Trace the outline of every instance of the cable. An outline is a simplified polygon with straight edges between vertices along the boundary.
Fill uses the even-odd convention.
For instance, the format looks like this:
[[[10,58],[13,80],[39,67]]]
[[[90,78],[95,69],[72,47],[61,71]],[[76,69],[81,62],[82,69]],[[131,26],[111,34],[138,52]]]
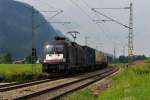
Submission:
[[[97,25],[100,28],[103,33],[105,33],[106,36],[106,38],[109,38],[109,36],[106,33],[103,28],[98,24]],[[84,0],[82,0],[86,4],[87,7],[91,8]],[[93,21],[93,19],[90,17],[90,18]],[[110,39],[107,39],[110,40]],[[114,41],[111,41],[114,42]],[[113,40],[111,39],[111,40]],[[81,8],[81,7],[80,7]]]
[[[106,33],[104,30],[99,24],[95,23],[98,26],[98,30],[100,28],[101,30],[100,31],[102,31],[105,34],[106,38],[110,37]],[[81,1],[85,4],[86,4],[87,7],[91,9],[90,5],[85,1],[84,0]],[[92,21],[94,20],[92,19]],[[110,40],[109,38],[108,40]],[[98,17],[98,16],[97,17]],[[111,39],[112,40],[112,39]],[[112,42],[113,42],[113,41]]]
[[[82,11],[82,14],[83,12],[85,16],[86,15],[92,22],[93,24],[93,19],[84,9],[80,7],[81,6],[77,4],[74,0],[70,0],[72,3]],[[96,25],[97,27],[98,25],[98,29],[103,32],[108,40],[110,41],[111,40],[114,44],[114,40],[113,42],[112,39],[108,36],[110,35],[107,35],[105,31],[101,26],[101,25],[95,23]],[[84,0],[81,0],[84,2],[84,5],[85,3],[88,8],[91,8],[89,4],[88,6],[88,2],[87,4]],[[47,3],[45,3],[46,5],[50,7],[53,8],[55,7],[51,7],[52,6]],[[68,29],[70,28],[66,26]],[[64,24],[64,26],[65,26],[65,25]]]
[[[93,19],[84,9],[80,7],[81,6],[77,4],[74,0],[69,0],[78,8],[79,8],[82,13],[89,18],[89,19],[92,23],[93,25]],[[95,24],[94,23],[94,25],[95,25]]]
[[[91,8],[91,6],[84,0],[81,1],[89,8]],[[106,36],[107,37],[111,39],[112,40],[109,36],[110,35],[105,34]],[[105,33],[107,32],[103,31],[105,30],[101,28],[101,30]],[[100,28],[101,26],[100,25],[96,23]],[[117,41],[115,37],[115,41],[118,42],[118,38]],[[122,9],[120,8],[113,8],[116,9]],[[124,9],[129,9],[127,8],[121,8]],[[106,30],[109,31],[108,29]],[[106,7],[106,9],[107,9],[107,8]],[[108,9],[109,9],[109,8],[108,7]],[[98,17],[98,16],[97,15],[97,17]],[[109,32],[109,33],[110,33],[111,32]],[[114,41],[113,40],[113,42],[114,42]]]
[[[89,8],[91,8],[91,6],[84,0],[80,0]]]
[[[84,11],[74,0],[70,0],[73,4],[81,10],[90,20],[93,20],[93,18],[87,14],[88,13]]]
[[[47,2],[45,2],[42,0],[38,0],[40,1],[38,2],[42,1],[41,2],[45,4],[43,5],[47,5],[48,9],[49,7],[55,9],[60,10],[62,10],[51,5]],[[45,0],[45,1],[46,1],[47,0]]]

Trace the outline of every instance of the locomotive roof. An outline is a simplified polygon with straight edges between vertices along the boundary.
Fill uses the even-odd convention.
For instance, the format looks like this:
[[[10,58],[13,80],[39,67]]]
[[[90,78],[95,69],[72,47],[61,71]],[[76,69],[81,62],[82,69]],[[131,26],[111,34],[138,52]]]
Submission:
[[[52,41],[47,44],[56,45],[71,45],[75,47],[77,46],[77,47],[81,46],[75,42],[73,42],[68,39],[64,37],[54,37],[56,38]]]
[[[55,40],[49,43],[54,45],[61,44],[59,45],[63,44],[61,45],[69,44],[69,41],[65,40]]]
[[[86,46],[81,46],[84,48],[86,48],[95,49],[91,47],[84,45]]]

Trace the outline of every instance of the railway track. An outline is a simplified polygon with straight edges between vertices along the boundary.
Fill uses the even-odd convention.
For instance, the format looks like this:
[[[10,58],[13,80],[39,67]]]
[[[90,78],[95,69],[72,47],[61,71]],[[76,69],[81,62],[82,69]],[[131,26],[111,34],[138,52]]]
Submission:
[[[0,85],[0,89],[1,88],[12,86],[15,86],[16,85],[29,83],[41,81],[49,79],[47,78],[43,79],[45,78],[42,79],[39,79],[27,81],[21,82],[16,82],[8,83]]]
[[[28,99],[35,100],[44,100],[55,99],[67,93],[80,88],[84,87],[97,81],[117,71],[119,69],[113,68],[109,68],[99,71],[86,74],[73,77],[62,79],[52,81],[43,83],[30,86],[21,88],[13,89],[8,91],[0,92],[0,99],[13,100],[11,99],[20,100],[24,100]]]
[[[27,82],[15,83],[8,84],[2,85],[0,85],[0,92],[10,91],[11,90],[20,88],[30,86],[39,84],[52,81],[57,79],[42,79],[40,80],[36,80]]]

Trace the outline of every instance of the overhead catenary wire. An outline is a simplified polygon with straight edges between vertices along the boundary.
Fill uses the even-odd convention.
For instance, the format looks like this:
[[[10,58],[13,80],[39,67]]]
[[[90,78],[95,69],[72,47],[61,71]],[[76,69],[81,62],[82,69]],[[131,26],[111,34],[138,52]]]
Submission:
[[[106,9],[111,10],[116,10],[119,9],[117,10],[123,9],[121,10],[125,9],[129,9],[129,7],[122,7],[120,8],[94,8],[97,9],[104,9],[108,10]]]
[[[81,8],[80,5],[77,4],[74,0],[70,0],[70,1],[83,12],[81,13],[85,13],[83,14],[85,15],[89,18],[92,23],[93,23],[93,18],[89,15],[88,14],[86,11],[83,11],[85,10]],[[52,7],[51,5],[48,4],[50,3],[47,3],[43,2],[49,7],[54,8],[56,7]],[[55,16],[54,15],[54,17],[55,17]],[[99,28],[98,27],[98,29],[99,29]],[[100,29],[100,31],[101,31],[101,30]],[[88,31],[88,33],[89,33],[89,32]]]
[[[92,8],[93,11],[101,15],[102,16],[107,18],[113,21],[113,22],[117,22],[116,23],[130,29],[132,28],[128,26],[124,24],[123,24],[115,19],[108,16],[98,11],[94,8]]]
[[[116,42],[120,42],[119,38],[115,38],[114,36],[114,38]],[[114,21],[112,20],[104,20],[104,23],[106,21]],[[108,27],[107,28],[107,32],[108,30],[110,34],[110,31]],[[97,18],[99,16],[99,14],[98,16],[96,12],[95,15],[97,15]],[[102,9],[108,9],[106,8],[99,8]],[[98,21],[103,21],[103,20],[95,20]],[[119,8],[114,8],[117,9],[121,9]],[[128,9],[126,6],[125,8]],[[112,8],[107,8],[110,9]],[[124,8],[120,8],[123,9],[124,9]],[[105,26],[104,24],[103,27]],[[98,8],[97,7],[97,9],[98,9]],[[97,22],[97,24],[98,24],[98,23]],[[122,41],[122,43],[123,43],[123,42]],[[102,22],[101,22],[101,23],[102,23]]]
[[[54,14],[49,17],[44,19],[47,19],[43,21],[42,21],[33,27],[36,29],[40,27],[45,24],[50,23],[49,21],[50,21],[58,15],[62,13],[64,11],[59,9],[58,9],[49,5],[49,4],[42,1],[42,5],[43,4],[50,8],[55,8],[53,9],[49,9],[45,10],[44,8],[44,10],[42,9],[38,10],[40,9],[34,11],[34,13],[33,11],[34,15],[37,15],[42,13],[43,14],[52,14],[50,13]],[[41,0],[37,1],[36,2],[37,6],[39,2],[40,5],[41,4]],[[35,5],[34,4],[34,6],[35,6]]]
[[[108,38],[109,37],[109,39],[111,39],[112,40],[112,37],[113,37],[113,41],[114,41],[113,43],[115,44],[115,42],[120,42],[119,38],[117,38],[113,36],[110,36],[110,34],[106,34]],[[105,27],[106,30],[107,30],[107,33],[111,33],[110,30],[108,26],[107,27],[105,27],[105,24],[103,24],[103,27]],[[97,16],[97,18],[99,17],[96,13],[95,14]],[[99,25],[101,25],[99,23],[95,23]],[[106,32],[105,32],[106,33]],[[122,41],[121,42],[122,42]]]
[[[111,41],[111,43],[115,44],[115,41],[117,40],[113,40],[110,36],[111,35],[107,34],[107,32],[103,29],[101,25],[97,23],[95,23],[98,27],[100,31],[102,31],[103,32],[105,36],[108,41]],[[87,6],[88,7],[91,9],[90,5],[83,0],[83,1]],[[99,18],[99,16],[95,14],[99,20],[98,16]],[[93,21],[94,23],[94,20]],[[104,26],[104,25],[103,24],[103,26]]]
[[[73,0],[69,0],[73,2],[71,3],[73,3],[86,15],[92,22],[93,23],[94,22],[92,17],[85,12],[80,6],[81,5],[79,5]],[[95,23],[93,24],[97,24],[96,25],[98,28],[98,30],[104,33],[106,37],[107,40],[108,38],[108,40],[113,42],[113,43],[115,42],[111,39],[109,37],[104,30],[100,25]],[[86,4],[84,0],[84,4],[85,3],[87,7],[91,8],[87,3]]]
[[[119,8],[94,8],[97,9],[110,9],[114,10],[119,9],[117,10],[121,9],[124,10],[125,9],[129,9],[131,7],[123,7]],[[81,1],[84,2],[86,6],[90,8],[91,10],[92,7],[84,0]],[[116,42],[120,42],[116,37],[115,40]],[[114,21],[112,19],[110,20],[105,20],[108,21]],[[107,26],[107,32],[108,30],[110,34],[110,32],[108,28]],[[104,20],[99,20],[102,21],[106,21]],[[98,19],[98,14],[97,17]],[[97,22],[96,24],[98,24]],[[95,13],[95,15],[96,15],[96,14]],[[93,21],[94,21],[94,20],[93,19]],[[104,25],[103,24],[103,26],[104,26]],[[109,35],[108,34],[108,36],[109,36]]]
[[[81,7],[79,7],[81,6],[74,1],[75,0],[70,0],[75,6],[76,4],[76,8],[77,6],[82,12],[83,14],[84,12],[84,16],[85,15],[89,18],[92,23],[94,23],[97,27],[98,25],[98,30],[99,30],[105,34],[106,36],[106,33],[104,29],[103,29],[101,25],[97,24],[94,22],[93,22],[93,18]],[[110,41],[112,40],[113,41],[111,38],[108,38],[109,36],[109,35],[105,37]],[[91,7],[87,4],[89,3],[85,3],[90,9]],[[46,5],[47,4],[48,7],[49,3],[46,3],[43,1]],[[84,2],[85,2],[85,1],[84,0]]]
[[[95,9],[112,9],[110,8],[92,8],[92,10],[102,16],[112,20],[114,22],[122,26],[124,26],[124,27],[129,29],[129,33],[128,44],[128,56],[132,57],[134,55],[133,51],[134,53],[133,40],[133,5],[130,1],[130,6],[129,7],[119,8],[113,8],[116,9],[129,9],[130,13],[129,24],[129,26],[126,25],[121,23],[121,22],[118,21],[113,18],[106,15]]]
[[[39,24],[36,26],[35,27],[35,28],[39,28],[42,24],[49,23],[51,22],[47,22],[51,20],[58,15],[64,11],[59,11],[61,12],[58,12],[54,15],[47,19],[47,21],[44,21]]]
[[[99,28],[101,32],[102,31],[105,35],[107,39],[111,41],[114,42],[109,36],[108,34],[107,36],[107,34],[103,28],[97,23],[94,23],[98,26],[98,30]],[[82,0],[81,0],[90,10],[92,8],[86,1]],[[93,18],[92,21],[94,22]],[[97,16],[98,18],[98,15]],[[110,39],[108,39],[108,38],[109,38]]]
[[[92,24],[96,25],[97,26],[93,21],[93,19],[84,9],[80,7],[81,6],[77,4],[74,0],[69,0],[78,8],[79,8],[82,13],[88,17]],[[98,30],[102,31],[99,29],[99,28],[98,26]],[[100,38],[100,40],[101,40],[101,39]]]
[[[99,27],[100,29],[101,27],[102,32],[104,32],[107,39],[112,42],[114,48],[113,49],[117,47],[115,46],[119,44],[117,43],[120,43],[120,40],[117,40],[120,38],[116,38],[112,39],[112,37],[108,34],[107,33],[102,27],[101,24],[97,23],[96,23]],[[107,32],[108,30],[110,34],[110,32],[108,28],[107,26]],[[97,18],[99,17],[96,13],[94,14],[98,17]],[[103,27],[105,26],[104,24]],[[121,44],[120,46],[122,46]],[[123,42],[122,41],[122,43],[123,43]]]
[[[80,7],[81,6],[77,4],[74,0],[70,0],[75,6],[79,8],[81,12],[89,18],[92,23],[93,23],[93,19],[84,9]]]
[[[100,25],[99,23],[96,23],[99,28],[100,28],[103,33],[105,33],[106,38],[109,39],[107,38],[111,39],[108,41],[113,41],[111,42],[115,45],[117,41],[120,41],[116,38],[114,41],[110,36],[111,35],[108,35],[105,31]],[[91,9],[92,8],[86,1],[82,0],[82,1],[87,7]],[[125,8],[121,8],[124,9],[130,9],[127,7],[123,7]],[[110,19],[110,21],[113,21],[113,19]],[[95,14],[97,17],[98,19],[98,15]],[[121,9],[119,8],[114,8],[117,9]],[[126,25],[123,26],[128,27]],[[103,17],[105,17],[104,15]],[[121,22],[120,24],[122,24]],[[105,8],[104,7],[104,9],[105,9]],[[109,9],[109,8],[108,7],[108,9]],[[94,20],[93,19],[93,21],[94,21]],[[103,24],[103,26],[104,26],[104,25]],[[107,29],[107,31],[108,31],[108,30]],[[110,32],[109,31],[109,33],[110,33]],[[115,41],[116,41],[116,42],[115,43]]]
[[[48,8],[51,8],[61,10],[58,8],[54,7],[47,2],[42,2],[46,5],[47,5]],[[71,29],[63,23],[61,23],[64,28],[67,29]],[[62,13],[61,15],[65,18],[66,18],[64,14]],[[72,23],[71,21],[70,24]],[[69,21],[68,20],[68,22],[69,22]],[[51,22],[51,24],[52,24],[52,23]]]
[[[52,8],[58,10],[62,10],[60,9],[55,7],[50,4],[48,3],[50,2],[45,2],[49,0],[42,1],[44,0],[39,0],[40,3],[40,1],[49,8],[51,9]]]
[[[86,13],[86,17],[87,15],[91,20],[93,18],[90,18],[90,17],[86,12],[85,13],[84,10],[79,6],[80,5],[76,4],[77,7],[80,7],[80,11],[82,9],[82,12],[84,12],[85,15]],[[70,29],[68,26],[64,25],[63,25],[66,29]],[[86,31],[87,33],[91,33],[87,31],[87,30],[83,30]],[[49,6],[48,2],[47,5],[48,6]],[[74,3],[75,3],[75,2],[74,1]],[[51,7],[51,6],[50,5],[50,7]],[[63,13],[62,14],[63,16]]]
[[[74,5],[80,9],[80,11],[82,11],[90,20],[94,20],[93,19],[89,14],[88,16],[87,12],[83,11],[85,10],[81,8],[80,5],[77,4],[74,0],[70,0]]]
[[[79,7],[81,6],[74,1],[75,0],[70,0],[72,3],[82,11],[82,14],[83,12],[85,16],[86,15],[92,22],[93,24],[93,18],[81,7]],[[105,30],[101,28],[103,27],[99,26],[101,25],[95,24],[99,27],[97,28],[101,30],[99,31],[103,31],[101,32],[105,33],[105,34],[106,36],[106,32],[104,31]],[[89,9],[90,8],[91,8],[89,4],[88,6],[88,2],[87,4],[84,0],[83,1]],[[110,41],[110,39],[113,40],[107,35],[106,38],[110,38],[108,40]],[[48,5],[47,2],[46,4]],[[68,27],[67,26],[67,28],[68,28]],[[114,41],[112,41],[112,42],[113,42]]]
[[[61,9],[55,7],[50,4],[48,3],[50,2],[42,1],[42,3],[43,3],[49,8],[51,8],[61,11]],[[63,28],[70,29],[70,28],[63,23],[59,23],[61,24],[65,27]],[[72,20],[71,18],[68,19],[71,19],[71,21],[69,20],[66,21],[71,23],[70,24],[70,25],[75,22],[73,21]],[[64,17],[63,18],[67,19],[65,15],[64,16],[64,12],[60,14]],[[42,0],[40,0],[40,1],[41,1]],[[67,17],[68,17],[68,16],[67,15]],[[56,22],[56,21],[55,20],[55,22]],[[65,21],[64,20],[64,22],[65,22]]]

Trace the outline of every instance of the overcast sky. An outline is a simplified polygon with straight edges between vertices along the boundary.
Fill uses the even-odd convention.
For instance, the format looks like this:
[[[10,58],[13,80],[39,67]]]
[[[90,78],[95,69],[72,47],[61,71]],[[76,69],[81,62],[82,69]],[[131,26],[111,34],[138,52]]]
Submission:
[[[131,1],[133,2],[134,10],[133,15],[134,13],[134,44],[135,54],[144,54],[148,56],[150,56],[150,49],[149,45],[150,41],[150,24],[149,20],[150,16],[150,1],[148,0],[16,0],[18,1],[25,2],[29,4],[34,6],[37,9],[43,11],[47,10],[51,11],[58,10],[64,10],[62,11],[64,12],[57,16],[52,20],[50,21],[58,21],[62,22],[66,21],[67,22],[71,22],[71,24],[64,24],[66,25],[58,24],[51,24],[55,27],[54,28],[58,29],[64,33],[64,34],[68,32],[68,31],[75,30],[79,31],[81,33],[78,37],[77,42],[80,44],[85,44],[85,37],[88,36],[89,40],[88,44],[93,47],[95,48],[97,43],[98,46],[99,44],[99,49],[109,53],[113,53],[114,48],[116,48],[117,54],[118,56],[122,54],[123,54],[123,46],[126,46],[126,55],[127,55],[128,33],[128,29],[124,28],[124,27],[112,22],[100,23],[98,25],[91,21],[94,20],[107,19],[103,17],[98,15],[98,14],[91,11],[91,8],[116,7],[128,7]],[[111,17],[116,19],[124,24],[128,25],[129,21],[129,10],[99,10],[103,13]],[[47,18],[52,16],[56,13],[43,13],[46,19]],[[75,1],[76,4],[75,4],[71,1]],[[70,39],[71,37],[67,35]]]

